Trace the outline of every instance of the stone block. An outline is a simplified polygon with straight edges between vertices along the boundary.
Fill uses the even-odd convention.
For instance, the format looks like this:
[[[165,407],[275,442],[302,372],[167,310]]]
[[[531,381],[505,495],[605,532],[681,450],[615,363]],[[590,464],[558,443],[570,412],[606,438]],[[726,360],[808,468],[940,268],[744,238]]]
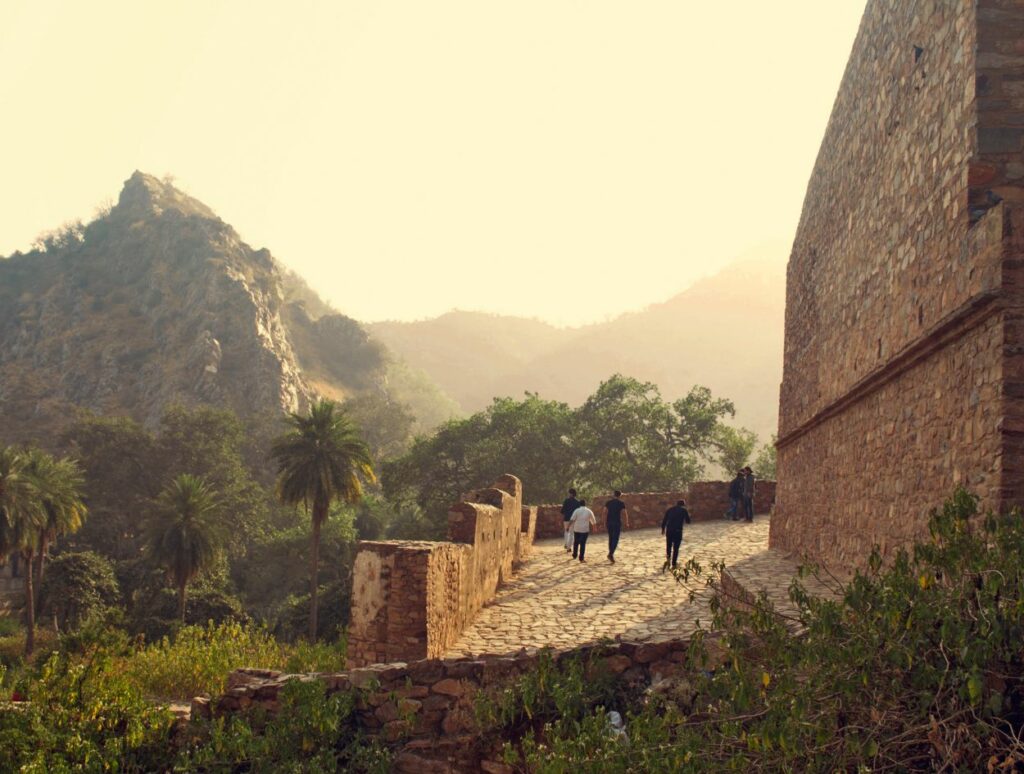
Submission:
[[[465,685],[462,681],[450,678],[445,678],[431,686],[431,691],[436,694],[440,694],[455,697],[461,697],[465,692]]]

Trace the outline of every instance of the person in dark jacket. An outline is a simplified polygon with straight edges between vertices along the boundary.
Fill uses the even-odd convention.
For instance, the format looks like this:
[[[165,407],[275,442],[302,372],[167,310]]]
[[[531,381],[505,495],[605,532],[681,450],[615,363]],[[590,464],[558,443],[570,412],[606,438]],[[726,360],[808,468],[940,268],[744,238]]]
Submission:
[[[564,537],[564,547],[566,552],[571,552],[573,539],[570,525],[570,521],[574,512],[580,507],[581,503],[577,498],[577,489],[569,488],[569,497],[565,499],[560,511],[563,517]]]
[[[739,511],[743,496],[743,489],[745,476],[744,469],[738,470],[735,477],[730,483],[728,494],[730,501],[730,505],[729,509],[726,513],[726,517],[734,521],[739,521]]]
[[[615,563],[614,555],[618,545],[623,524],[629,528],[629,518],[625,503],[621,499],[621,491],[615,490],[612,498],[605,503],[606,515],[606,527],[608,535],[608,558],[610,562]]]
[[[691,523],[691,517],[685,506],[685,501],[680,499],[677,504],[665,512],[661,528],[662,533],[666,538],[666,561],[663,567],[663,571],[670,567],[675,569],[677,565],[679,552],[682,540],[684,523]]]
[[[754,508],[753,503],[755,491],[755,479],[750,466],[744,468],[743,493],[743,501],[745,518],[746,522],[752,522],[754,515]]]

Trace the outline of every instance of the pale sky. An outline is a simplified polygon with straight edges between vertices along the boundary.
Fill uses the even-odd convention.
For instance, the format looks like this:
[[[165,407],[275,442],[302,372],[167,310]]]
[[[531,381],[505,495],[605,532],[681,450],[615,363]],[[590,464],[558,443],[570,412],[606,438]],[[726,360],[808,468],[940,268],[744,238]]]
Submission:
[[[335,2],[1,0],[0,14],[0,255],[27,248],[36,235],[114,199],[132,170],[173,175],[180,187],[209,205],[255,247],[267,247],[339,309],[362,320],[417,319],[458,307],[538,317],[562,324],[580,324],[664,299],[764,244],[788,245],[795,230],[804,193],[865,0],[739,0],[727,4],[682,0],[339,0]],[[773,248],[781,262],[788,248]]]

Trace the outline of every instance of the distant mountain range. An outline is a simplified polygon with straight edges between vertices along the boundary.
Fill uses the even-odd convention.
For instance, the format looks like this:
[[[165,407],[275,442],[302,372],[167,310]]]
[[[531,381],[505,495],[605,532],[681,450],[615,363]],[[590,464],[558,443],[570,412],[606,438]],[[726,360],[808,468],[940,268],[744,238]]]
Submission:
[[[126,183],[115,206],[87,225],[71,224],[41,238],[36,249],[0,259],[0,443],[29,438],[44,439],[71,421],[80,407],[102,414],[126,414],[151,425],[170,403],[222,405],[249,419],[303,408],[318,395],[342,399],[371,392],[412,406],[424,431],[457,412],[457,407],[427,378],[393,356],[357,322],[329,308],[300,278],[283,268],[266,249],[253,250],[209,208],[164,181],[136,171]]]
[[[137,171],[126,182],[116,205],[87,225],[72,224],[43,237],[33,251],[0,258],[0,443],[57,433],[82,407],[103,414],[124,414],[152,424],[170,403],[218,405],[250,418],[302,408],[318,395],[341,399],[370,394],[411,407],[421,433],[454,415],[484,409],[495,396],[519,396],[528,391],[577,405],[603,380],[617,372],[657,383],[666,397],[678,397],[699,383],[737,403],[737,421],[767,439],[775,429],[782,356],[784,263],[741,262],[660,304],[598,324],[568,330],[530,319],[457,311],[423,322],[361,324],[328,306],[299,276],[282,266],[266,249],[252,249],[208,207],[167,182]]]
[[[597,324],[576,328],[558,328],[537,320],[456,310],[434,319],[416,322],[383,322],[366,325],[372,335],[428,375],[468,413],[487,406],[494,396],[519,396],[528,391],[576,405],[585,400],[602,380],[617,372],[656,383],[667,398],[682,396],[696,383],[710,387],[715,394],[733,399],[737,408],[736,424],[750,428],[766,441],[776,431],[782,362],[786,263],[779,261],[743,261],[699,282],[665,302]]]

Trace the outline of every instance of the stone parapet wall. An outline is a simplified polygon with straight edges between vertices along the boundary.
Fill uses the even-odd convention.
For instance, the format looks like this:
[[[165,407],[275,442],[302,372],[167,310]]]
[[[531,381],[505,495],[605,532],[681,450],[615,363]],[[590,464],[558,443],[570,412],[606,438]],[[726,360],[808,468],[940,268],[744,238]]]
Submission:
[[[659,528],[665,512],[680,499],[686,500],[688,509],[694,521],[706,521],[722,518],[730,503],[728,496],[729,482],[695,482],[686,492],[640,493],[623,493],[621,499],[625,502],[629,516],[629,529]],[[559,504],[538,506],[536,538],[554,538],[563,536],[563,520]],[[776,485],[774,481],[757,481],[755,485],[755,513],[769,513],[774,502]],[[598,519],[597,532],[604,532],[605,504],[612,495],[585,498]]]
[[[983,506],[1003,511],[1024,502],[1024,161],[1024,4],[1010,0],[940,3],[929,0],[869,0],[810,182],[788,268],[784,375],[780,395],[779,490],[770,546],[845,569],[861,564],[876,543],[886,556],[927,534],[928,516],[960,483],[981,496]]]
[[[536,508],[523,508],[521,483],[513,476],[505,475],[491,487],[468,494],[449,513],[449,542],[411,541],[360,541],[353,570],[352,613],[348,636],[350,663],[358,665],[440,656],[451,647],[480,610],[494,596],[500,584],[510,577],[514,566],[526,557],[536,525]]]
[[[426,659],[411,663],[388,663],[331,674],[297,675],[264,670],[237,670],[229,677],[227,692],[211,701],[200,697],[193,701],[192,718],[219,716],[257,709],[272,712],[279,710],[281,690],[289,680],[321,680],[330,693],[358,689],[357,721],[361,731],[392,744],[396,751],[394,772],[448,771],[438,765],[450,766],[459,771],[478,771],[487,755],[496,760],[498,751],[480,750],[474,718],[474,702],[479,691],[498,691],[502,685],[536,666],[543,654],[536,649],[525,649],[516,656],[450,660]],[[556,662],[569,656],[583,660],[592,676],[603,674],[634,686],[684,674],[688,640],[679,640],[652,644],[623,642],[548,653]]]

